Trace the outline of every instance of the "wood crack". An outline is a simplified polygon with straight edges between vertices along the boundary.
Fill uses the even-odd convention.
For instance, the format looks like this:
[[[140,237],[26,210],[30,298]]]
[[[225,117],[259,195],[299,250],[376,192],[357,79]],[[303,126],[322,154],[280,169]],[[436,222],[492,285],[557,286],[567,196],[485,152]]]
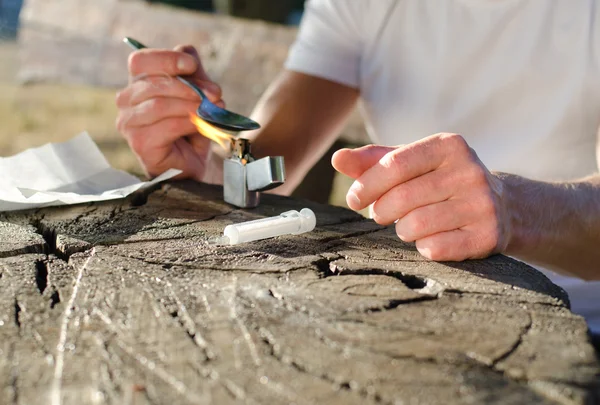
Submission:
[[[320,243],[327,243],[333,241],[337,241],[350,238],[366,235],[376,233],[386,228],[382,227],[379,229],[360,231],[358,231],[347,234],[340,236],[333,236],[320,239],[319,240]]]
[[[50,296],[50,308],[52,309],[58,304],[61,302],[60,295],[59,291],[55,289]]]
[[[170,312],[170,315],[177,320],[186,333],[194,343],[197,346],[203,350],[206,360],[210,361],[216,358],[215,352],[199,331],[198,327],[189,314],[186,307],[176,294],[171,284],[167,281],[167,286],[171,297],[174,301],[176,305],[176,310]]]
[[[61,405],[62,401],[62,382],[64,367],[64,359],[65,347],[68,336],[69,328],[69,324],[74,312],[74,305],[85,269],[95,254],[95,249],[92,249],[91,253],[84,263],[80,267],[73,285],[72,293],[66,306],[60,324],[60,328],[58,342],[56,348],[56,355],[54,373],[50,398],[52,405]]]
[[[387,404],[392,405],[393,403],[384,402],[380,394],[376,393],[371,389],[359,388],[356,382],[347,380],[343,378],[337,378],[325,373],[315,373],[299,361],[294,359],[289,356],[283,354],[281,346],[276,340],[273,334],[264,327],[260,327],[258,331],[263,341],[269,348],[268,354],[274,358],[279,362],[292,368],[298,372],[321,380],[329,384],[331,384],[339,390],[348,391],[366,400],[371,400],[377,404]]]
[[[19,405],[19,389],[18,385],[19,379],[19,372],[16,365],[17,363],[14,358],[16,354],[15,347],[16,343],[11,343],[9,348],[10,352],[7,357],[11,360],[10,375],[10,379],[9,384],[11,391],[11,403],[14,405]]]
[[[417,297],[405,299],[394,299],[389,301],[386,305],[379,307],[366,308],[363,312],[367,312],[372,313],[388,311],[393,310],[397,308],[402,305],[417,303],[425,301],[437,300],[439,298],[434,295],[423,295]]]
[[[40,234],[46,243],[49,254],[57,254],[56,247],[56,239],[57,237],[56,230],[48,226],[43,223],[43,217],[33,220],[31,224],[35,228],[38,234]]]
[[[478,295],[494,297],[492,296],[507,298],[512,302],[519,304],[525,304],[545,307],[560,308],[566,308],[562,301],[548,302],[540,302],[521,300],[518,299],[514,300],[510,299],[510,295],[494,292],[473,291],[469,291],[461,290],[453,288],[443,289],[443,294],[452,295],[457,295],[461,297],[467,295]]]
[[[411,274],[406,274],[400,271],[395,271],[373,268],[367,268],[355,270],[347,270],[337,266],[334,263],[335,269],[334,274],[325,275],[326,277],[337,276],[341,277],[351,275],[357,275],[361,276],[368,275],[378,275],[392,277],[397,279],[410,289],[415,290],[419,290],[425,288],[428,284],[428,279]]]
[[[162,189],[163,189],[166,196],[170,187],[168,184],[157,183],[150,186],[146,187],[131,194],[128,198],[131,206],[134,207],[139,207],[147,204],[149,198],[151,194]]]
[[[19,302],[17,297],[15,297],[14,302],[14,322],[15,324],[20,331],[21,327],[21,323],[20,316],[22,309]]]
[[[46,262],[42,260],[38,260],[35,264],[36,271],[35,272],[35,277],[36,285],[40,294],[42,295],[46,289],[48,282],[48,271]]]
[[[136,350],[121,339],[110,318],[99,310],[96,309],[92,312],[97,315],[102,322],[106,325],[113,335],[113,341],[119,349],[133,360],[143,370],[147,373],[156,377],[171,388],[175,392],[180,395],[188,401],[192,403],[206,403],[206,398],[199,396],[188,388],[182,381],[154,361]],[[108,341],[104,343],[107,353],[109,349],[109,343]]]
[[[528,321],[523,330],[519,335],[517,340],[506,352],[502,354],[492,361],[491,367],[495,369],[500,362],[505,360],[509,358],[512,354],[516,352],[519,347],[523,342],[525,337],[530,331],[532,327],[533,323],[532,319],[531,314],[527,313]]]

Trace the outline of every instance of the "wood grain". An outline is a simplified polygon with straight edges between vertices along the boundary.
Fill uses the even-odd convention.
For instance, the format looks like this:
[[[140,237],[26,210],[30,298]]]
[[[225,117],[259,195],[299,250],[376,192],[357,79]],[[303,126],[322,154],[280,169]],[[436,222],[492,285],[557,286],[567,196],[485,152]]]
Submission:
[[[599,400],[600,365],[589,342],[584,320],[569,311],[566,294],[533,268],[503,256],[461,263],[435,263],[423,259],[411,245],[400,242],[393,232],[344,209],[265,194],[261,206],[253,210],[238,210],[222,202],[220,187],[179,181],[121,201],[0,215],[0,404],[418,404],[481,403],[592,404]],[[226,224],[272,215],[309,206],[317,215],[318,227],[309,234],[282,237],[235,246],[210,246],[206,240],[221,233]]]

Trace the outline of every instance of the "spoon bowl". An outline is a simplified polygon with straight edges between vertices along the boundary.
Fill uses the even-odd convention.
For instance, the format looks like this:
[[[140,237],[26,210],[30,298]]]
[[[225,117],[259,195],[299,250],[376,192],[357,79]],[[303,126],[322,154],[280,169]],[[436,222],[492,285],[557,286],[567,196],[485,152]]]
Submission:
[[[219,107],[211,102],[205,94],[196,84],[181,76],[175,76],[178,80],[190,88],[200,97],[201,101],[196,113],[200,118],[221,129],[231,131],[241,131],[258,129],[261,126],[256,122],[246,117]],[[138,41],[127,36],[123,41],[134,49],[138,50],[148,48]]]

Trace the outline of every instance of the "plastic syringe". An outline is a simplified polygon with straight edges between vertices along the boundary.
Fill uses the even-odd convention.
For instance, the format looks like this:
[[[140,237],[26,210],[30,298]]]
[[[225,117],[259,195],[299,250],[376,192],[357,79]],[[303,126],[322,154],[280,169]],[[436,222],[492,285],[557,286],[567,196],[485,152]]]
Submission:
[[[304,208],[300,212],[293,210],[285,212],[275,217],[271,217],[235,224],[228,225],[224,230],[224,236],[218,238],[215,242],[219,244],[225,244],[232,245],[264,239],[284,235],[296,235],[311,231],[315,228],[316,220],[314,212],[308,208]]]

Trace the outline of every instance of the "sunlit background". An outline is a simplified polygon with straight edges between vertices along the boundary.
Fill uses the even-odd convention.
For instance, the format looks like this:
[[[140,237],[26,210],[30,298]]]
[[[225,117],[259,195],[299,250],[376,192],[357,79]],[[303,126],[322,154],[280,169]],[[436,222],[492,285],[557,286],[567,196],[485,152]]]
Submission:
[[[120,42],[123,36],[131,36],[153,47],[170,48],[181,43],[189,43],[198,47],[209,75],[222,86],[228,108],[247,115],[265,88],[281,69],[303,13],[304,0],[152,0],[0,0],[0,156],[9,156],[34,146],[67,140],[83,131],[87,131],[113,166],[143,176],[138,162],[115,129],[116,108],[114,101],[116,91],[127,83],[126,62],[130,49]],[[297,191],[296,196],[345,206],[344,196],[350,180],[334,173],[329,163],[331,154],[335,148],[364,144],[366,139],[360,118],[356,113],[339,140],[307,177]]]

